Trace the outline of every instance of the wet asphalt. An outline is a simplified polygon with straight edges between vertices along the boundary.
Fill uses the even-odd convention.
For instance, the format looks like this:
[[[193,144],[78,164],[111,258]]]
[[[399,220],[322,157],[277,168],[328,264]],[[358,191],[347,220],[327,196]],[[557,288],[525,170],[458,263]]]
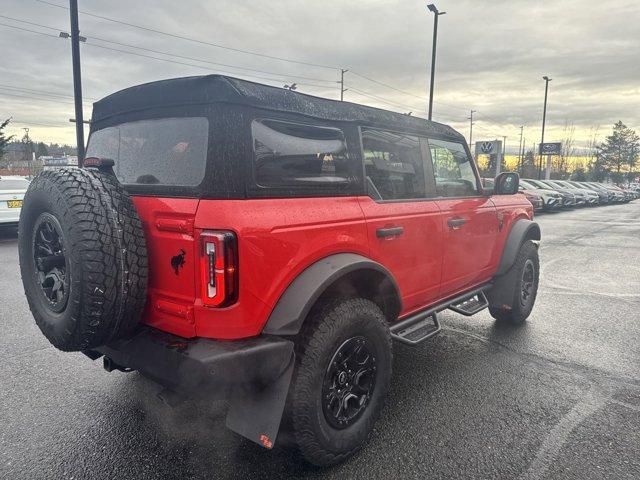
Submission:
[[[538,301],[528,322],[518,329],[497,326],[486,311],[470,319],[453,313],[443,313],[444,333],[415,349],[395,344],[394,379],[387,405],[363,452],[341,465],[328,469],[311,468],[285,449],[264,450],[224,429],[224,404],[186,403],[172,409],[155,397],[160,388],[136,373],[108,373],[83,355],[63,353],[52,348],[38,330],[29,313],[20,282],[15,231],[0,231],[0,479],[16,479],[297,478],[366,479],[390,478],[505,479],[640,479],[640,200],[630,204],[578,210],[538,216],[544,237],[540,252],[542,271]]]

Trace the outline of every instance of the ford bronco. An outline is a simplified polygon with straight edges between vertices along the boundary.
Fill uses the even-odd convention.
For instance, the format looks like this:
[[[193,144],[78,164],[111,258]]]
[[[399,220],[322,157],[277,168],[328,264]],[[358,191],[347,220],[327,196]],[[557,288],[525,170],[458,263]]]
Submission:
[[[43,172],[34,179],[25,196],[19,224],[19,251],[23,286],[36,323],[51,343],[63,351],[80,351],[94,360],[102,357],[106,371],[137,371],[181,397],[204,395],[228,399],[227,427],[269,449],[283,430],[308,462],[324,466],[344,460],[362,445],[379,415],[392,378],[392,340],[414,346],[440,332],[438,313],[446,309],[470,316],[486,308],[497,321],[520,325],[529,315],[535,302],[539,276],[538,245],[541,230],[533,220],[532,205],[518,191],[518,174],[504,173],[497,177],[492,190],[482,189],[479,173],[463,136],[446,125],[388,111],[315,97],[224,76],[213,75],[152,82],[115,93],[94,104],[87,154],[83,168]]]

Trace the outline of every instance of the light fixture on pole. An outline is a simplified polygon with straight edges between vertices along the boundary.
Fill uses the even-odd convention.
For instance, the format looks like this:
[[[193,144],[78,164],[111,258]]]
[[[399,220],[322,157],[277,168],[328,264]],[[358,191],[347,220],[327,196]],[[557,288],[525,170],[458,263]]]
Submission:
[[[437,8],[434,4],[428,4],[427,7],[434,15],[433,41],[432,46],[431,72],[430,87],[429,101],[428,114],[428,120],[432,120],[433,100],[434,89],[435,69],[436,53],[437,39],[438,17],[442,15],[446,14],[446,12],[439,12]]]

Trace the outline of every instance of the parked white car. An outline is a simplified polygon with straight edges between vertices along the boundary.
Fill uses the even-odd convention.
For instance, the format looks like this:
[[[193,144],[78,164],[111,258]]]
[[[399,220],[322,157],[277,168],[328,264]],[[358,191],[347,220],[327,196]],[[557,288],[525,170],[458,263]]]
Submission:
[[[15,176],[0,176],[0,226],[11,225],[17,225],[19,220],[23,199],[30,182],[23,177]]]

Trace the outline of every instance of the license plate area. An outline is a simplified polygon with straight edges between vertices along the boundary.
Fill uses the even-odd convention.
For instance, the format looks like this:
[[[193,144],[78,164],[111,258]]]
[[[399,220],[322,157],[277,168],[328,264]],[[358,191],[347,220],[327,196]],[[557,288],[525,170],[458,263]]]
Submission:
[[[22,206],[23,201],[21,200],[8,200],[7,202],[8,208],[21,208]]]

